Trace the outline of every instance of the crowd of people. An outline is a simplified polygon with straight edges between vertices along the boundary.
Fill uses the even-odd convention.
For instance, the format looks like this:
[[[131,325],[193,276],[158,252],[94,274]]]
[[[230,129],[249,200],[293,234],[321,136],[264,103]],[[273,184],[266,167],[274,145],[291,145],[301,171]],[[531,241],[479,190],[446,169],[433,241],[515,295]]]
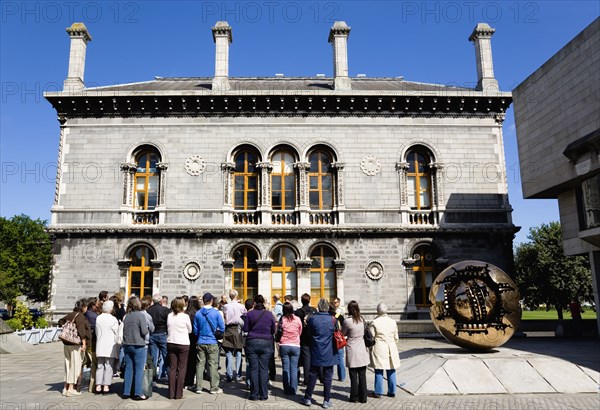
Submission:
[[[297,395],[301,379],[306,389],[299,402],[308,406],[313,404],[312,396],[318,380],[322,383],[324,392],[323,408],[331,407],[331,390],[335,368],[338,381],[344,381],[348,370],[350,381],[349,401],[366,403],[368,398],[380,398],[384,393],[384,370],[387,377],[387,396],[394,397],[396,393],[395,369],[401,367],[397,347],[398,335],[396,322],[387,315],[387,306],[381,302],[377,307],[377,317],[368,324],[361,314],[358,302],[351,300],[347,306],[347,315],[338,298],[331,301],[319,299],[316,309],[312,307],[310,294],[302,294],[299,304],[290,294],[282,299],[274,294],[272,306],[260,294],[241,303],[235,289],[217,299],[209,292],[199,296],[183,296],[174,298],[168,306],[168,297],[157,295],[140,299],[133,294],[125,303],[121,292],[109,297],[105,290],[96,298],[78,300],[72,311],[59,321],[65,332],[70,331],[75,335],[64,342],[65,372],[64,396],[79,396],[83,367],[90,367],[89,391],[98,394],[111,394],[112,378],[120,374],[123,379],[123,399],[146,400],[150,389],[158,382],[167,382],[169,399],[182,399],[184,389],[200,394],[221,394],[219,364],[221,352],[225,354],[225,378],[228,383],[244,382],[249,392],[249,400],[268,400],[270,386],[276,375],[275,359],[280,357],[284,394],[292,397]],[[366,367],[371,366],[375,372],[374,391],[367,393]],[[346,346],[337,348],[334,332],[341,332]],[[153,382],[149,385],[143,383],[149,371]],[[375,340],[374,345],[367,348],[367,337]]]

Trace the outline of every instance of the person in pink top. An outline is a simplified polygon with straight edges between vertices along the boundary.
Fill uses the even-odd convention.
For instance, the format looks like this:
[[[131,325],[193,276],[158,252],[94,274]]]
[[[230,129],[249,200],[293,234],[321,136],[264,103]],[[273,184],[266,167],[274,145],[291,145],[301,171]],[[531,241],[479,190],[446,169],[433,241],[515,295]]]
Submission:
[[[295,395],[298,387],[298,363],[300,355],[300,336],[302,332],[302,323],[299,317],[294,314],[294,309],[292,303],[286,302],[283,306],[283,314],[279,321],[278,326],[282,328],[283,332],[279,344],[280,350],[280,354],[282,361],[282,371],[284,391],[286,395]]]
[[[178,297],[174,299],[171,304],[171,308],[172,312],[168,314],[167,323],[167,350],[170,367],[169,374],[169,399],[183,399],[183,387],[186,375],[188,355],[190,344],[189,335],[192,331],[192,327],[189,315],[184,313],[185,303],[183,299]]]

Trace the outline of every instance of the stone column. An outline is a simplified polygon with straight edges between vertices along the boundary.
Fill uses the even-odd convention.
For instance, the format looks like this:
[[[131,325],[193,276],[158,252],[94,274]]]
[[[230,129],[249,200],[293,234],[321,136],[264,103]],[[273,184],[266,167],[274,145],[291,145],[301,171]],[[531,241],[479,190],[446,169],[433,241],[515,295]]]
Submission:
[[[235,168],[235,163],[230,162],[226,162],[221,164],[221,169],[223,173],[224,188],[223,209],[224,224],[233,224],[233,217],[232,213],[233,209],[233,175]]]
[[[495,30],[485,23],[478,23],[469,38],[469,41],[473,42],[475,47],[476,60],[478,81],[476,89],[478,90],[492,92],[498,92],[499,88],[498,83],[494,76],[491,42],[491,38],[495,31]]]
[[[168,168],[168,163],[163,162],[159,162],[156,166],[160,173],[159,178],[159,186],[158,199],[157,208],[164,208],[165,206],[166,179],[166,176]]]
[[[271,224],[271,216],[270,212],[272,211],[271,194],[271,175],[273,168],[273,164],[269,162],[260,162],[255,165],[261,170],[259,189],[260,189],[258,201],[259,199],[259,203],[257,209],[261,211],[262,215],[262,224],[269,225]]]
[[[408,203],[407,184],[407,171],[409,168],[409,163],[405,162],[396,162],[396,170],[398,174],[399,181],[400,201],[401,222],[408,225],[408,214],[407,211],[411,210]]]
[[[229,45],[232,41],[232,30],[226,21],[218,21],[214,27],[212,27],[213,39],[216,45],[215,64],[215,75],[212,84],[212,90],[218,92],[227,91],[231,88],[228,79],[228,73]]]
[[[351,83],[348,71],[348,60],[347,43],[351,28],[343,21],[336,21],[330,30],[328,42],[332,44],[334,65],[334,88],[336,91],[341,90],[351,90]]]
[[[160,288],[161,290],[161,282],[160,278],[162,266],[163,261],[162,260],[152,259],[154,260],[150,260],[150,263],[153,269],[152,268],[153,278],[153,282],[152,295],[159,293],[161,293]]]
[[[431,208],[441,210],[445,209],[444,195],[443,184],[443,164],[436,162],[428,165],[431,170],[432,178],[432,199],[433,203]],[[432,207],[435,206],[435,208]]]
[[[340,300],[340,306],[345,302],[344,295],[344,280],[345,260],[334,260],[334,264],[336,276],[336,295]]]
[[[74,92],[84,90],[84,76],[86,53],[87,43],[92,40],[92,39],[86,27],[83,23],[73,23],[72,26],[66,29],[71,39],[69,60],[68,75],[64,83],[63,90],[69,92]]]
[[[312,263],[312,259],[306,260],[296,260],[297,283],[298,299],[303,293],[311,294],[310,274],[310,270]]]
[[[292,165],[297,169],[298,175],[298,188],[297,201],[299,213],[300,220],[300,224],[305,225],[309,224],[309,213],[310,209],[309,200],[309,189],[308,172],[310,168],[310,163],[306,162],[297,162]]]
[[[60,131],[59,144],[57,164],[57,171],[55,185],[54,206],[59,206],[60,188],[62,174],[62,168],[64,161],[63,151],[64,143],[68,130],[65,125],[66,123],[66,117],[60,117],[58,118],[60,125]],[[54,223],[57,221],[53,221]]]
[[[258,276],[258,293],[262,295],[269,304],[271,300],[271,271],[273,260],[269,259],[264,260],[257,260]]]
[[[405,300],[406,302],[406,312],[416,312],[417,308],[415,304],[414,296],[413,292],[414,288],[414,274],[413,267],[417,260],[411,257],[403,259],[403,264],[405,268],[406,290]]]
[[[120,290],[127,298],[127,291],[128,279],[129,269],[131,265],[131,259],[121,259],[117,261],[117,265],[119,269],[120,273]]]
[[[233,284],[232,280],[233,274],[233,268],[235,260],[231,259],[224,259],[226,260],[222,260],[221,265],[223,266],[224,274],[224,293],[228,293],[228,290],[232,288]],[[240,289],[235,289],[239,291],[240,293]]]

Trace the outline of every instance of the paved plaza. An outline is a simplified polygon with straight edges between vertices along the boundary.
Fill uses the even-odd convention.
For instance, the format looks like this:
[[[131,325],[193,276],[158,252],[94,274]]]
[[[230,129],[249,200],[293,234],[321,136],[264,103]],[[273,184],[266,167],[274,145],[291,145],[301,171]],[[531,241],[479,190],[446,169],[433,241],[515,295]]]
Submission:
[[[517,409],[529,410],[540,409],[600,409],[600,393],[598,389],[600,365],[600,342],[596,340],[564,340],[552,338],[516,338],[486,355],[467,352],[439,339],[401,339],[398,345],[403,364],[398,373],[398,391],[395,398],[370,399],[366,404],[348,402],[349,382],[333,382],[332,401],[336,409],[480,410]],[[64,373],[63,366],[62,343],[38,344],[31,352],[0,355],[0,409],[202,409],[257,409],[300,409],[307,408],[299,403],[300,395],[293,399],[283,394],[280,368],[267,401],[255,402],[247,400],[248,394],[243,383],[221,383],[224,393],[219,395],[184,393],[184,400],[167,400],[167,385],[158,384],[151,399],[143,402],[122,399],[116,394],[99,396],[85,392],[79,398],[66,398],[61,396]],[[470,366],[460,366],[464,374],[464,369],[476,367],[473,363],[485,363],[504,387],[503,392],[495,394],[472,394],[461,392],[460,382],[452,381],[456,389],[456,394],[444,394],[444,381],[438,381],[442,371],[448,381],[456,377],[452,370],[457,364],[473,361]],[[512,386],[522,386],[521,391],[528,385],[535,389],[537,385],[522,371],[523,359],[530,363],[539,363],[549,359],[555,370],[540,366],[549,373],[544,377],[552,390],[546,388],[544,393],[510,393]],[[495,360],[509,367],[513,362],[517,370],[507,376],[502,370],[498,375],[488,363]],[[582,392],[581,381],[577,379],[585,373],[595,388],[596,392]],[[431,369],[432,357],[446,359],[425,381],[418,381]],[[322,401],[322,387],[317,385],[311,408],[320,408]],[[561,393],[556,390],[571,384],[578,393]],[[122,379],[114,378],[113,389],[119,393],[122,388]],[[372,370],[368,370],[369,389],[372,390],[374,376]],[[428,394],[418,391],[428,382]],[[434,390],[437,383],[439,390]]]

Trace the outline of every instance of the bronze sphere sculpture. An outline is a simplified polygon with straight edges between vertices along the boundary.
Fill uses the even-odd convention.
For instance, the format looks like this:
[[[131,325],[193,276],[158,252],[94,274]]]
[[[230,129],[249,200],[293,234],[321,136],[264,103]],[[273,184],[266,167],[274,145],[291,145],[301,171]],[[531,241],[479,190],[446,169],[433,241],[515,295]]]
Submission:
[[[453,264],[440,273],[434,281],[429,296],[431,305],[430,312],[431,318],[437,330],[449,341],[466,349],[479,351],[490,350],[503,344],[511,338],[520,324],[521,315],[520,298],[517,286],[507,274],[496,266],[484,262],[471,260]]]

